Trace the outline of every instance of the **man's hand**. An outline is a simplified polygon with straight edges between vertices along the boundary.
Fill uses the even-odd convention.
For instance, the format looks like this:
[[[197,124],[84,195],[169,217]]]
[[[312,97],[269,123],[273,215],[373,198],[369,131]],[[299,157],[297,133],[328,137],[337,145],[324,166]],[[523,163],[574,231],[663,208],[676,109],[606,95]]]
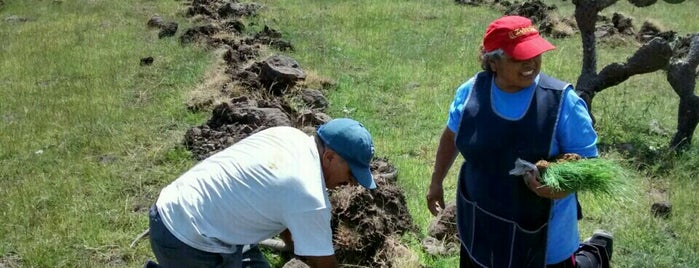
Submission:
[[[556,199],[560,199],[565,197],[569,195],[570,193],[566,191],[557,191],[550,187],[544,185],[539,182],[540,176],[538,169],[537,170],[529,171],[523,175],[523,179],[528,188],[539,196],[543,198]]]
[[[430,212],[435,217],[445,206],[444,201],[443,186],[440,184],[431,183],[429,187],[428,191],[426,195],[427,205]]]
[[[306,264],[312,268],[334,268],[339,267],[339,266],[336,259],[334,255],[329,255],[331,256],[299,256]]]
[[[284,242],[285,244],[286,250],[293,252],[294,248],[293,239],[291,234],[289,230],[287,229],[286,229],[280,233],[279,236]]]

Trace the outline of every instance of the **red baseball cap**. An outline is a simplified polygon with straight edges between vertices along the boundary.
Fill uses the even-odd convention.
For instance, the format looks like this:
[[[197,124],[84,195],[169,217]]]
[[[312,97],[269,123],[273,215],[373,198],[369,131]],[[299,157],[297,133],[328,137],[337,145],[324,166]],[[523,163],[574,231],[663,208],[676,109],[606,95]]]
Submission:
[[[526,60],[537,56],[547,51],[555,49],[553,45],[540,36],[537,29],[528,18],[519,16],[504,16],[492,22],[488,27],[485,33],[483,41],[483,45],[486,52],[490,52],[501,48],[507,55],[517,60]]]

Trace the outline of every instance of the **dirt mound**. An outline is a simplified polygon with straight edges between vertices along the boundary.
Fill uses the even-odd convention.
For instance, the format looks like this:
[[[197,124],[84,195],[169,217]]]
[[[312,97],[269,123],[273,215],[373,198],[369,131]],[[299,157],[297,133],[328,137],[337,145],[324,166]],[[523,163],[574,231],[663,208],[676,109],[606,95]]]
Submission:
[[[673,55],[672,62],[675,62],[679,60],[687,60],[688,57],[691,51],[692,53],[691,47],[692,40],[699,37],[699,32],[694,34],[689,34],[685,36],[678,37],[675,41],[673,45],[673,49],[674,53]],[[694,53],[698,53],[695,50]]]
[[[455,0],[456,3],[473,6],[487,5],[497,10],[501,10],[504,15],[516,15],[529,18],[538,27],[541,34],[547,36],[554,38],[565,38],[574,35],[579,31],[574,16],[565,17],[558,14],[558,8],[554,5],[548,5],[539,0],[527,1],[479,0]],[[658,26],[650,22],[645,22],[637,34],[632,19],[620,13],[613,13],[611,18],[603,15],[598,15],[595,27],[595,35],[600,42],[615,46],[620,44],[637,41],[643,44],[656,37],[660,37],[669,41],[674,39],[674,32],[660,30]]]
[[[198,160],[202,160],[213,154],[258,131],[274,126],[292,126],[290,115],[284,111],[283,104],[272,102],[263,102],[260,104],[256,101],[244,96],[238,98],[232,99],[230,103],[223,103],[215,107],[208,122],[200,126],[191,128],[186,132],[184,144],[193,154]]]
[[[517,1],[495,0],[455,0],[456,4],[461,4],[473,6],[479,6],[486,5],[498,10],[503,11],[504,15],[516,15],[526,17],[532,20],[532,23],[539,24],[547,20],[558,8],[554,5],[547,5],[539,0],[534,0],[521,2]]]
[[[675,39],[676,33],[673,31],[667,31],[663,29],[663,27],[651,21],[645,21],[642,25],[637,37],[639,41],[643,42],[647,42],[657,37],[658,37],[666,41],[671,41]]]
[[[289,41],[283,40],[281,33],[266,26],[260,31],[251,36],[243,34],[245,26],[241,19],[246,16],[254,16],[261,5],[253,3],[239,3],[235,1],[203,0],[193,0],[185,14],[201,24],[186,30],[179,38],[183,44],[198,42],[216,49],[226,50],[221,55],[225,65],[220,75],[228,78],[223,85],[218,84],[215,91],[228,97],[224,102],[216,103],[208,99],[188,106],[193,111],[211,110],[211,116],[206,123],[189,129],[184,136],[184,144],[194,157],[201,160],[252,134],[273,126],[292,126],[311,134],[320,125],[332,119],[323,112],[329,104],[323,94],[333,83],[326,80],[307,81],[308,75],[294,59],[281,54],[271,55],[260,61],[261,54],[271,48],[282,52],[293,48]],[[386,159],[374,158],[371,167],[378,188],[374,190],[367,190],[361,187],[343,187],[329,192],[333,209],[332,225],[336,255],[341,264],[359,266],[382,267],[404,267],[399,260],[416,259],[405,246],[400,245],[399,235],[417,230],[409,213],[403,192],[396,184],[397,170]],[[155,18],[147,24],[154,28],[162,27],[162,19]],[[291,265],[303,265],[296,262],[290,262],[286,267],[304,267]]]
[[[504,12],[507,15],[517,15],[526,17],[532,20],[533,23],[538,25],[539,30],[543,35],[555,38],[563,38],[575,35],[577,28],[574,18],[565,18],[560,16],[557,11],[559,9],[554,5],[548,5],[538,0],[520,3],[516,2],[507,6]]]
[[[557,13],[557,7],[554,5],[549,6],[539,0],[527,1],[521,2],[516,1],[488,0],[454,0],[458,4],[474,6],[488,5],[494,9],[502,11],[504,15],[516,15],[526,17],[532,20],[533,23],[538,26],[540,32],[544,35],[556,38],[562,38],[574,35],[577,30],[574,18],[562,18]]]
[[[160,38],[168,37],[173,36],[176,34],[178,28],[178,24],[175,22],[167,22],[161,17],[156,15],[150,18],[146,25],[150,28],[160,29],[158,36]]]
[[[333,242],[335,246],[335,254],[340,264],[344,266],[356,267],[421,267],[417,256],[408,248],[400,243],[400,236],[407,232],[418,232],[407,209],[405,198],[400,189],[396,184],[397,170],[385,159],[374,159],[371,166],[372,173],[378,186],[375,190],[370,190],[357,186],[344,186],[330,191],[330,198],[333,209],[332,215]],[[268,248],[282,252],[281,256],[285,261],[284,268],[308,268],[306,264],[298,259],[289,255],[288,249],[283,246],[283,242],[275,242],[262,242]]]
[[[534,0],[532,1],[528,1],[521,3],[516,2],[507,6],[505,12],[506,15],[517,15],[529,18],[534,24],[539,24],[547,20],[558,8],[554,5],[549,6],[538,0]]]
[[[428,229],[428,235],[422,242],[423,247],[427,253],[434,255],[449,255],[458,253],[460,249],[460,242],[457,230],[456,221],[456,202],[451,202],[443,209],[436,216],[430,223]]]
[[[455,3],[460,4],[476,6],[484,4],[493,1],[483,0],[455,0]]]
[[[372,171],[376,180],[377,188],[371,191],[361,187],[342,187],[331,192],[331,201],[333,209],[332,225],[334,232],[334,243],[337,248],[335,253],[340,263],[376,267],[392,267],[390,256],[395,245],[386,245],[387,238],[397,237],[409,231],[417,232],[408,209],[402,190],[396,184],[395,169],[384,159],[375,159],[372,164]]]
[[[596,25],[595,36],[601,40],[614,38],[618,36],[622,36],[623,38],[634,37],[635,35],[635,31],[633,25],[633,20],[620,13],[614,12],[611,18],[602,15],[598,15],[598,20]]]
[[[24,267],[25,265],[22,260],[18,253],[17,253],[13,251],[9,251],[3,255],[0,255],[0,267],[7,268],[13,268]],[[3,7],[1,6],[2,2],[0,2],[0,8]]]
[[[242,34],[245,25],[240,19],[246,16],[254,16],[261,5],[254,3],[238,3],[234,1],[194,0],[185,14],[203,23],[186,30],[180,37],[180,41],[184,44],[195,42],[203,43],[213,48],[226,50],[222,55],[225,65],[222,76],[231,77],[230,81],[221,87],[222,94],[230,97],[226,102],[215,104],[211,99],[203,98],[202,102],[189,104],[191,111],[212,110],[212,116],[205,124],[189,129],[185,135],[184,143],[197,159],[201,160],[260,130],[275,126],[292,126],[310,132],[310,129],[326,122],[331,118],[322,112],[328,105],[321,92],[325,88],[300,88],[296,85],[307,78],[305,72],[294,59],[281,55],[272,55],[263,60],[258,60],[262,50],[269,46],[276,46],[282,50],[291,49],[289,41],[282,40],[279,32],[266,26],[252,37]]]

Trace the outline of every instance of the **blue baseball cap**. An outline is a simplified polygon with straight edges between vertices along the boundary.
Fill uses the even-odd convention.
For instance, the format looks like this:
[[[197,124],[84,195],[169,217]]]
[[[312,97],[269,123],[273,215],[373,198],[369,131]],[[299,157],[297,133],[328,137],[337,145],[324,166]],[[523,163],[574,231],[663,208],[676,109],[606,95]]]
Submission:
[[[316,132],[319,138],[331,149],[341,156],[348,164],[351,170],[352,174],[359,184],[368,189],[375,189],[376,185],[370,170],[370,163],[374,154],[374,148],[371,136],[367,129],[360,123],[352,119],[346,118],[338,118],[330,121],[320,126]]]

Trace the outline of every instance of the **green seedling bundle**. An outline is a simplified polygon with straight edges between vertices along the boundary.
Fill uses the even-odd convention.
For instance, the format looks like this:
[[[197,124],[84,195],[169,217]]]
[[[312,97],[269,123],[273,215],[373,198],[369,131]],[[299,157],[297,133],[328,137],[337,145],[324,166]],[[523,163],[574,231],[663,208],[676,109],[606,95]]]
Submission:
[[[603,194],[614,195],[623,193],[626,187],[626,172],[622,167],[612,160],[601,158],[582,159],[578,156],[573,154],[567,154],[557,158],[556,162],[540,161],[535,164],[539,170],[542,184],[559,191],[579,192],[583,191],[595,194]]]

